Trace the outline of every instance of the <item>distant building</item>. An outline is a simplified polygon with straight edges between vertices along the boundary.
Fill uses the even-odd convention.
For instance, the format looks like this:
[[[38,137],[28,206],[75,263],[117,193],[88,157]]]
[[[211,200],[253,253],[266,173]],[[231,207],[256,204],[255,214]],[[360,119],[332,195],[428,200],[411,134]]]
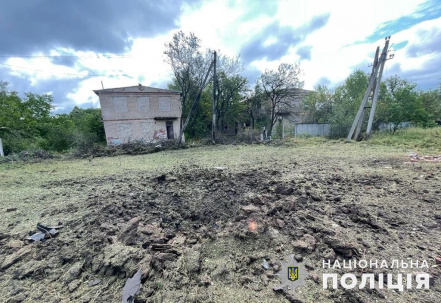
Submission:
[[[286,117],[287,122],[291,124],[304,123],[304,118],[306,114],[303,109],[303,100],[313,91],[298,88],[292,89],[293,93],[291,97],[286,100],[280,110],[280,117]]]
[[[99,97],[106,136],[107,145],[116,145],[136,141],[150,142],[163,139],[173,139],[178,137],[180,129],[181,110],[180,93],[175,91],[139,85],[135,86],[97,90],[93,90]]]

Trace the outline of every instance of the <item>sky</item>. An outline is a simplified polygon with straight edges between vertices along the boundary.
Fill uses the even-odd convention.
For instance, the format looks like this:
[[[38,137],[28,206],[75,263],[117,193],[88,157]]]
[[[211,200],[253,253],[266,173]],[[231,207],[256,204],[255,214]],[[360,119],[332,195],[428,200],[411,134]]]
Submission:
[[[243,73],[252,88],[258,76],[267,69],[276,69],[280,63],[299,63],[302,71],[300,77],[306,89],[313,89],[319,84],[334,88],[342,83],[353,71],[360,69],[369,73],[377,45],[383,48],[385,36],[391,36],[391,53],[395,57],[386,62],[383,78],[396,75],[416,83],[419,89],[434,89],[441,83],[441,0],[333,0],[214,0],[210,1],[196,0],[181,1],[177,0],[74,0],[42,0],[24,1],[0,0],[0,81],[9,82],[9,89],[21,93],[53,94],[55,113],[69,112],[73,107],[99,107],[99,100],[92,90],[141,84],[165,89],[173,77],[170,66],[165,62],[164,46],[177,31],[192,32],[201,39],[203,48],[215,49],[229,56],[239,55],[245,66]]]

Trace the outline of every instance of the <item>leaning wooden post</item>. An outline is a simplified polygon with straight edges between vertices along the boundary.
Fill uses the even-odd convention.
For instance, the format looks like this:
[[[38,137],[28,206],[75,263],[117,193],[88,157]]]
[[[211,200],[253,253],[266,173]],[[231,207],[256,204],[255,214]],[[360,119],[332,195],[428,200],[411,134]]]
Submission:
[[[215,144],[215,139],[216,119],[216,60],[217,54],[215,50],[214,52],[214,57],[213,61],[214,66],[213,75],[213,95],[212,114],[212,143]]]
[[[351,139],[358,124],[365,107],[367,103],[368,98],[372,90],[378,71],[378,64],[376,64],[379,53],[379,47],[377,47],[376,56],[375,54],[374,64],[368,87],[365,93],[364,97],[361,103],[358,111],[351,128],[346,140],[346,142],[350,142]]]
[[[373,120],[375,113],[380,87],[381,80],[385,63],[387,59],[387,55],[390,38],[390,35],[386,40],[386,44],[383,50],[383,52],[380,61],[380,69],[375,88],[372,103],[367,129],[366,134],[368,138],[371,135]]]
[[[2,140],[0,137],[0,156],[3,157],[4,157],[3,145],[2,144]]]

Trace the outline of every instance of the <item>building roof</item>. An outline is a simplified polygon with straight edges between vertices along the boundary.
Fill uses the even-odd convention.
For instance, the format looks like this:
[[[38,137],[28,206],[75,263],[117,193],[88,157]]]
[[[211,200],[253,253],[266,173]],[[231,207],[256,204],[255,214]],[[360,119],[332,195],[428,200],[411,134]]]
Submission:
[[[181,92],[172,90],[156,88],[147,86],[137,85],[138,86],[133,86],[114,88],[105,89],[97,90],[92,90],[96,93],[95,94],[99,95],[105,93],[157,93],[178,94]]]

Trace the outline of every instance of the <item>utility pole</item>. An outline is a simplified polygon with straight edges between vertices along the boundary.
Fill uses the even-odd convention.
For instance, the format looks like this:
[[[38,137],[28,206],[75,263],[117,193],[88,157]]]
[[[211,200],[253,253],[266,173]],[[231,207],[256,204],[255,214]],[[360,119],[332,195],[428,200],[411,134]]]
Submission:
[[[386,44],[382,54],[382,59],[380,69],[377,81],[374,92],[369,119],[366,134],[367,138],[369,138],[371,134],[372,128],[373,118],[375,113],[378,97],[380,86],[380,84],[383,72],[385,63],[387,59],[387,51],[390,39],[390,35],[389,38],[386,38]]]
[[[355,134],[355,138],[359,138],[360,133],[363,125],[366,107],[364,107],[362,112],[361,117],[358,123]],[[372,66],[372,69],[370,77],[373,77],[375,69],[378,63],[379,55],[379,51],[380,47],[378,46],[376,50],[376,51],[374,59]],[[375,81],[374,83],[374,88],[375,86]]]
[[[3,157],[4,157],[3,147],[2,143],[2,139],[0,137],[0,156]]]
[[[215,50],[214,53],[214,57],[213,61],[214,63],[213,82],[213,94],[212,113],[212,143],[215,144],[215,139],[216,119],[216,79],[217,81],[216,74],[216,60],[217,54]]]
[[[355,129],[356,131],[354,139],[358,139],[361,129],[363,122],[364,111],[366,107],[367,102],[372,92],[373,94],[371,108],[366,135],[368,138],[372,130],[372,124],[376,106],[381,80],[382,75],[387,56],[390,39],[390,36],[385,38],[385,45],[381,54],[381,56],[378,60],[379,48],[377,48],[372,71],[370,78],[369,84],[361,104],[346,140],[346,142],[350,142],[354,134]]]

